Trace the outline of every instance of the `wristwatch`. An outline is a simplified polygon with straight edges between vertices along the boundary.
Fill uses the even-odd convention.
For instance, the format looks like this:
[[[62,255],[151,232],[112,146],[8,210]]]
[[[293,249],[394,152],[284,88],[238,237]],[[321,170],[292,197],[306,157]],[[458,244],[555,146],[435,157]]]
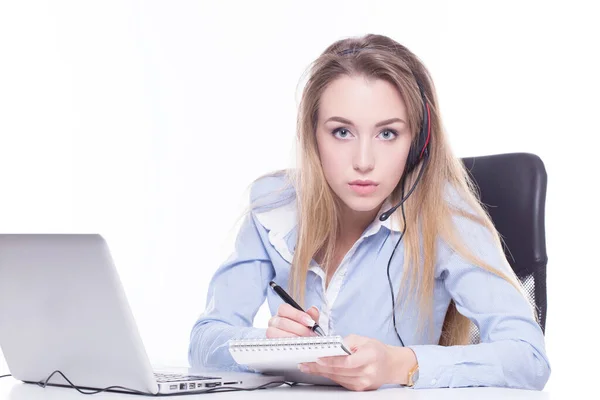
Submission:
[[[419,375],[419,367],[418,363],[408,371],[408,382],[406,386],[411,387],[413,387],[416,382],[418,381]]]

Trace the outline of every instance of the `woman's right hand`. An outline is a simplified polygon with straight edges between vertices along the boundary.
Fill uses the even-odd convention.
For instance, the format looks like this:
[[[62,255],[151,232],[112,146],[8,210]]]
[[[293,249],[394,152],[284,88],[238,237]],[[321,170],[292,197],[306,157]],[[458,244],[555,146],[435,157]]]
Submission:
[[[285,302],[278,309],[277,314],[270,319],[266,333],[267,338],[289,337],[302,336],[318,336],[311,329],[315,322],[319,320],[319,312],[317,308],[313,306],[305,312],[300,311]]]

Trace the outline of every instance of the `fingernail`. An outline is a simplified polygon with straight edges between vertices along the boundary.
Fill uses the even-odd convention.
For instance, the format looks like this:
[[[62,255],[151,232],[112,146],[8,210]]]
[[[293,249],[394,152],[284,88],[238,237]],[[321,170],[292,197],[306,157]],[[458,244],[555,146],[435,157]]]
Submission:
[[[300,371],[305,373],[309,371],[309,369],[306,365],[302,364],[298,364],[298,367]]]
[[[312,318],[308,317],[304,317],[303,320],[306,325],[310,327],[313,327],[315,325],[315,321]]]
[[[317,364],[325,366],[323,365],[326,365],[326,362],[320,358],[318,358],[316,362],[317,362]]]

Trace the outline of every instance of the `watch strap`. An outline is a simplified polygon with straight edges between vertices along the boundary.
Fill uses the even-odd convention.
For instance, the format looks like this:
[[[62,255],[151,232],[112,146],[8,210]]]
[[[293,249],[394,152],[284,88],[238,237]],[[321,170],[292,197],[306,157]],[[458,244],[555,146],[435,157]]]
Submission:
[[[416,382],[418,379],[419,366],[418,363],[415,366],[410,369],[408,373],[408,382],[406,386],[411,387],[413,387]]]

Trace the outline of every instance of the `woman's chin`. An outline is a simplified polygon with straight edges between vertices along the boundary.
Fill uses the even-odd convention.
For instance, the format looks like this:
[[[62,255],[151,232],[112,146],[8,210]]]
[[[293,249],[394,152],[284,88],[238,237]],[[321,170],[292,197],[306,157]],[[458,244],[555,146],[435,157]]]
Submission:
[[[376,209],[378,210],[382,204],[383,200],[375,197],[362,197],[358,198],[350,198],[344,199],[344,202],[349,209],[356,212],[371,212]]]

